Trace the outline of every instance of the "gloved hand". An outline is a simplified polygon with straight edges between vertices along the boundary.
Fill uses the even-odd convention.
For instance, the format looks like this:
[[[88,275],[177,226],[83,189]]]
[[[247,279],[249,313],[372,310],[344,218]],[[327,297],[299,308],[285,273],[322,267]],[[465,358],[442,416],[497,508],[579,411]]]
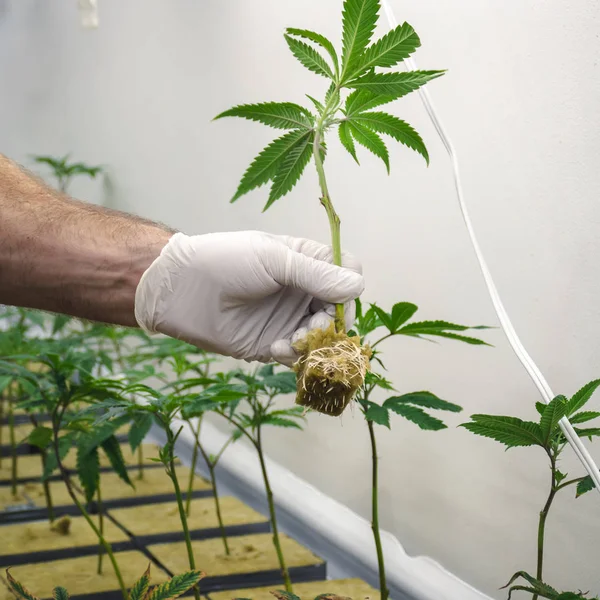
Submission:
[[[273,359],[289,366],[298,358],[290,344],[311,328],[326,327],[333,318],[335,302],[346,302],[347,327],[353,322],[355,313],[353,300],[363,292],[364,285],[360,264],[348,254],[343,257],[344,268],[331,265],[332,248],[310,240],[251,231],[190,236],[180,233],[173,235],[158,257],[142,275],[135,295],[135,316],[139,325],[149,333],[158,332],[186,341],[206,350],[237,358],[267,362]]]

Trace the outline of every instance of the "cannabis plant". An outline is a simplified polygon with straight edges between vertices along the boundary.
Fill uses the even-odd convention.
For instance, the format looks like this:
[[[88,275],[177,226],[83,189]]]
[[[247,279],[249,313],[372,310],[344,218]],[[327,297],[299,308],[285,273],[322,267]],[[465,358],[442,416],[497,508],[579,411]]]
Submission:
[[[262,435],[264,426],[275,426],[302,429],[301,422],[303,418],[303,410],[300,406],[289,409],[278,409],[274,406],[275,398],[280,394],[293,392],[296,388],[294,375],[290,372],[275,373],[272,365],[267,365],[250,374],[239,371],[234,371],[226,376],[223,383],[219,383],[209,386],[195,397],[191,396],[182,406],[182,416],[188,419],[199,416],[211,411],[226,419],[234,428],[233,440],[242,436],[251,443],[258,455],[266,493],[274,545],[286,590],[292,593],[292,585],[280,542],[273,493],[266,465]]]
[[[77,447],[77,470],[88,502],[99,490],[98,448],[102,449],[121,478],[130,483],[119,445],[113,432],[125,421],[118,421],[104,427],[90,427],[89,418],[82,406],[104,402],[110,399],[118,403],[123,386],[118,382],[95,378],[93,374],[96,358],[93,352],[78,350],[68,345],[64,346],[55,341],[50,343],[52,352],[47,348],[43,354],[21,357],[27,360],[34,361],[43,366],[43,370],[35,374],[18,364],[0,360],[0,373],[8,374],[18,381],[27,382],[35,390],[28,401],[21,404],[28,410],[42,409],[50,415],[50,428],[42,426],[34,430],[29,440],[44,450],[49,449],[42,479],[46,479],[54,470],[58,470],[72,500],[94,533],[110,560],[124,597],[127,597],[123,580],[111,547],[104,537],[103,530],[102,511],[100,507],[100,524],[96,525],[78,495],[63,462],[67,454],[73,447]],[[49,514],[53,515],[51,502],[48,495],[47,500]],[[99,570],[101,567],[101,554],[99,554]]]
[[[334,208],[325,173],[326,138],[336,127],[342,144],[357,163],[356,144],[361,145],[383,161],[389,173],[390,168],[388,149],[379,134],[386,135],[419,153],[428,162],[429,156],[422,138],[409,124],[391,114],[374,109],[404,96],[442,75],[443,71],[423,71],[401,72],[389,71],[411,55],[420,45],[419,37],[409,24],[404,23],[371,44],[371,39],[377,23],[380,9],[380,0],[344,0],[342,20],[342,50],[340,55],[330,40],[318,33],[306,29],[288,28],[284,38],[293,55],[309,70],[326,79],[329,85],[322,102],[308,95],[312,109],[292,102],[267,102],[256,104],[243,104],[222,112],[216,118],[239,117],[260,122],[273,128],[286,131],[258,154],[244,174],[232,201],[268,182],[271,186],[265,210],[292,189],[310,161],[314,161],[319,181],[320,201],[326,212],[330,228],[334,264],[342,265],[340,220]],[[335,327],[326,332],[314,332],[295,346],[301,356],[295,367],[298,377],[297,402],[328,414],[340,414],[362,385],[369,366],[369,348],[361,346],[356,336],[346,336],[343,304],[336,307]]]
[[[197,584],[205,575],[202,571],[192,571],[179,575],[177,575],[167,581],[150,589],[150,572],[151,566],[149,564],[147,569],[140,579],[134,584],[125,598],[128,600],[172,600],[178,597]],[[26,600],[40,600],[35,596],[19,582],[13,578],[8,568],[6,571],[7,581],[10,589],[19,599]],[[53,596],[54,600],[69,600],[69,594],[65,588],[61,586],[54,587]]]
[[[448,427],[439,419],[429,414],[428,410],[446,411],[455,413],[463,410],[460,406],[442,399],[428,391],[419,391],[398,395],[391,382],[380,373],[372,371],[366,374],[364,386],[359,390],[356,398],[368,426],[371,448],[372,470],[372,528],[378,561],[381,600],[387,600],[389,593],[387,585],[384,558],[380,535],[378,493],[378,458],[375,428],[376,424],[391,428],[390,413],[398,414],[424,430],[435,431]],[[363,311],[362,303],[357,299],[356,306],[357,317],[354,330],[362,343],[369,343],[372,353],[372,361],[384,369],[381,357],[381,344],[395,337],[424,338],[444,338],[475,345],[485,345],[483,340],[464,334],[471,329],[477,330],[485,327],[469,327],[445,321],[410,321],[418,309],[417,305],[407,302],[396,303],[389,312],[372,303],[367,310]],[[375,392],[393,394],[380,403],[375,401],[374,396]]]
[[[600,379],[589,382],[569,399],[562,395],[557,396],[547,405],[540,402],[536,403],[536,408],[541,418],[537,421],[526,421],[516,417],[479,414],[472,415],[470,422],[461,425],[474,434],[494,439],[509,448],[520,447],[540,447],[547,456],[550,468],[550,485],[547,498],[539,515],[538,523],[536,573],[535,578],[522,571],[513,576],[508,585],[512,584],[518,577],[525,578],[531,586],[513,586],[512,590],[530,591],[536,598],[571,598],[586,597],[577,595],[565,596],[543,595],[541,589],[553,590],[544,581],[544,558],[546,525],[548,516],[556,495],[562,490],[575,485],[577,498],[594,488],[595,484],[589,475],[572,478],[559,469],[559,461],[562,453],[567,445],[567,441],[560,427],[560,422],[563,417],[568,417],[578,435],[591,439],[600,436],[600,427],[590,427],[589,423],[600,417],[600,411],[582,410],[593,394],[600,386]]]
[[[66,192],[69,185],[73,178],[77,176],[86,176],[94,179],[97,175],[103,171],[103,167],[99,166],[90,166],[81,162],[68,163],[69,153],[63,157],[56,157],[41,155],[34,155],[33,158],[36,163],[47,165],[51,170],[58,183],[58,189],[62,192]]]

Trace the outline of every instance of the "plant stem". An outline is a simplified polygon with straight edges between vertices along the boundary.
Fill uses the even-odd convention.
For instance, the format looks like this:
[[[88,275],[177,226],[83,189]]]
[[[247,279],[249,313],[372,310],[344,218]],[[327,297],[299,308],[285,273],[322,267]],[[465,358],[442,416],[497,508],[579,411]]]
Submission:
[[[144,465],[143,460],[144,462],[143,451],[143,446],[141,442],[138,447],[138,474],[137,479],[139,480],[143,480],[144,478]]]
[[[340,266],[342,265],[341,239],[340,230],[340,220],[333,206],[328,189],[321,153],[322,124],[321,121],[315,129],[313,144],[313,152],[321,193],[320,201],[326,211],[328,217],[330,229],[334,264]],[[337,332],[345,332],[344,308],[344,304],[336,304],[335,327]]]
[[[378,562],[380,589],[380,596],[381,600],[387,600],[389,593],[386,580],[384,557],[381,541],[379,523],[378,490],[378,459],[374,426],[373,421],[367,421],[371,443],[372,459],[372,520],[371,525],[376,548]]]
[[[102,536],[104,534],[104,521],[103,506],[101,492],[101,483],[100,479],[98,483],[97,494],[97,500],[99,523],[99,530]],[[97,573],[102,575],[103,549],[101,545],[100,545],[98,554]]]
[[[186,503],[186,517],[190,515],[193,486],[198,457],[198,450],[200,430],[201,422],[200,417],[196,431],[190,423],[189,424],[194,436],[194,440],[195,440],[188,484]]]
[[[230,551],[229,547],[226,533],[220,507],[220,502],[218,494],[217,483],[215,473],[215,465],[209,461],[208,465],[215,504],[216,512],[220,530],[221,536],[223,542],[226,555],[230,555]]]
[[[548,452],[551,463],[551,488],[546,502],[539,516],[537,554],[537,560],[536,579],[543,581],[544,542],[545,540],[545,529],[547,517],[557,491],[556,478],[556,457],[551,450]],[[539,594],[535,594],[532,600],[537,600]]]
[[[180,518],[185,539],[190,569],[194,571],[196,570],[195,562],[187,520],[181,492],[175,469],[174,454],[174,449],[175,437],[168,424],[166,424],[166,430],[168,443],[170,447],[169,460],[169,466],[168,473],[173,482]],[[195,600],[200,600],[200,596],[198,586],[194,585],[194,592]]]
[[[3,428],[4,408],[4,403],[5,405],[4,396],[4,391],[0,395],[0,448],[3,444]],[[0,468],[2,467],[3,457],[2,451],[0,454]]]
[[[293,593],[292,584],[282,551],[279,537],[273,494],[268,476],[262,446],[260,424],[257,428],[257,439],[255,443],[259,458],[267,497],[271,524],[273,535],[273,542],[278,558],[285,587],[287,593]]]
[[[99,542],[104,548],[110,560],[121,590],[124,600],[128,600],[128,593],[110,544],[105,539],[78,498],[74,491],[68,474],[64,466],[60,457],[58,439],[61,417],[57,418],[57,412],[59,407],[57,407],[52,415],[54,451],[58,467],[63,481],[71,498],[86,521],[98,538]]]
[[[55,517],[53,503],[48,480],[43,480],[43,486],[48,516],[50,524],[54,523]],[[47,457],[47,453],[46,449],[41,449],[42,472],[44,472],[46,467]]]
[[[9,431],[9,435],[11,454],[11,489],[13,496],[17,496],[17,480],[18,476],[17,457],[17,449],[15,435],[14,403],[13,399],[9,399],[8,403]]]

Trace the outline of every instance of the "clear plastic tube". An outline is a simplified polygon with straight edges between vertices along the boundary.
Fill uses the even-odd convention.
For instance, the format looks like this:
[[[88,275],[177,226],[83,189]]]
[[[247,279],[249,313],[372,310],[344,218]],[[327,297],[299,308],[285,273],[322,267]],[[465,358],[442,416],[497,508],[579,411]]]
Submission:
[[[526,350],[516,332],[504,307],[478,242],[464,199],[457,156],[451,141],[446,132],[433,106],[432,100],[426,87],[421,87],[419,91],[420,98],[439,136],[451,159],[456,193],[462,216],[473,247],[494,308],[502,327],[513,350],[537,388],[545,403],[549,403],[554,397],[552,390],[540,370]],[[565,417],[560,422],[560,426],[568,442],[595,484],[597,490],[600,494],[600,471],[583,443],[574,430],[569,420]],[[382,5],[391,29],[395,28],[398,24],[388,0],[382,0]],[[414,59],[409,58],[403,62],[407,70],[414,70],[418,68]]]

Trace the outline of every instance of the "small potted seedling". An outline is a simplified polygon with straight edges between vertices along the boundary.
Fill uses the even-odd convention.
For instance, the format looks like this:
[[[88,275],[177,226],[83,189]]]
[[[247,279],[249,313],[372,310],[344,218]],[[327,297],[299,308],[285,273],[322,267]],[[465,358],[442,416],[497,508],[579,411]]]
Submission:
[[[59,191],[66,192],[73,178],[80,176],[89,177],[93,179],[104,170],[102,166],[91,166],[81,162],[69,162],[70,155],[68,154],[62,157],[56,157],[44,155],[35,155],[32,157],[35,162],[49,167],[57,181]]]
[[[131,600],[172,600],[178,597],[197,584],[206,575],[199,571],[192,571],[175,576],[167,581],[152,588],[150,586],[150,581],[151,577],[150,572],[151,568],[149,564],[147,569],[140,579],[133,584],[126,599]],[[11,575],[8,568],[6,572],[7,581],[10,589],[16,596],[19,600],[40,600],[37,597]],[[69,594],[65,587],[60,586],[55,587],[52,595],[55,600],[69,600]]]
[[[365,376],[365,384],[359,391],[356,398],[368,427],[371,447],[372,475],[371,493],[372,497],[372,513],[371,522],[378,562],[380,592],[381,600],[387,600],[389,593],[386,580],[385,563],[380,534],[379,519],[378,484],[378,459],[375,424],[390,428],[390,413],[398,414],[424,430],[435,431],[448,427],[441,420],[429,414],[427,410],[447,411],[455,413],[463,410],[460,406],[442,399],[428,391],[419,391],[397,395],[391,395],[380,404],[374,401],[373,395],[377,391],[388,394],[395,391],[393,384],[381,374],[371,371]],[[372,361],[383,367],[380,344],[398,336],[427,339],[432,337],[446,338],[475,345],[486,344],[481,339],[464,334],[471,329],[482,329],[482,327],[469,327],[439,320],[435,321],[410,321],[418,309],[416,305],[408,302],[402,302],[395,304],[389,313],[373,303],[364,313],[361,302],[356,300],[357,317],[355,329],[363,344],[368,342],[372,352]],[[387,330],[378,336],[372,333],[383,330]]]
[[[278,409],[273,405],[278,394],[294,392],[296,388],[294,375],[290,372],[274,373],[273,365],[267,365],[254,374],[247,374],[240,371],[232,374],[242,383],[238,384],[218,384],[214,387],[209,386],[198,397],[183,405],[182,414],[185,418],[191,418],[210,410],[226,419],[238,432],[236,437],[241,436],[248,440],[257,452],[266,493],[274,546],[287,592],[292,592],[292,584],[284,556],[278,529],[274,498],[265,459],[262,433],[264,426],[276,426],[302,429],[303,410],[300,406],[289,409]],[[243,396],[244,402],[240,404],[239,401]]]
[[[516,417],[479,414],[472,415],[470,422],[461,425],[474,434],[494,439],[509,448],[520,447],[540,447],[548,457],[551,480],[547,498],[539,514],[537,540],[537,555],[535,576],[530,575],[527,571],[520,571],[513,576],[505,587],[509,587],[509,598],[513,591],[525,591],[531,593],[535,600],[539,597],[566,600],[589,597],[581,593],[567,592],[559,593],[545,582],[544,564],[546,529],[548,516],[556,496],[562,490],[575,486],[577,498],[595,487],[593,480],[589,475],[572,478],[558,468],[560,458],[567,445],[567,441],[560,427],[560,422],[563,417],[568,417],[578,435],[591,439],[600,436],[600,427],[590,427],[588,423],[600,417],[600,412],[587,410],[582,410],[600,385],[600,379],[589,382],[569,399],[562,395],[557,396],[548,404],[536,403],[536,408],[540,415],[539,421],[527,421]],[[524,584],[513,584],[518,580],[523,580]]]

